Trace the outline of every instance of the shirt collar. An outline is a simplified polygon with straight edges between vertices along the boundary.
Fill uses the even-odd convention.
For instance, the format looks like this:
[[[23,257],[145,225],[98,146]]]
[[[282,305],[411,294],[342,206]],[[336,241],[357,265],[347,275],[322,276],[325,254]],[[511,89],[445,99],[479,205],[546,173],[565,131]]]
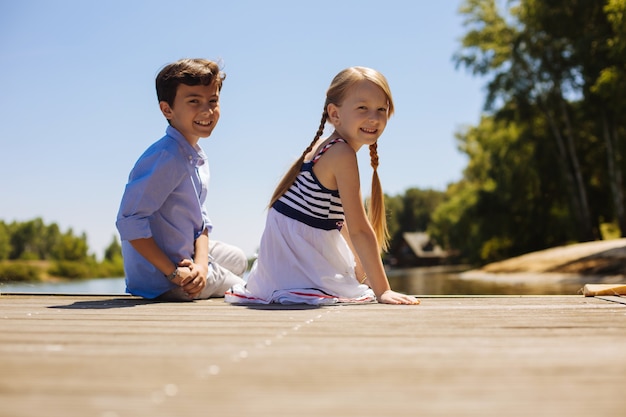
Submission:
[[[166,134],[175,140],[191,165],[196,167],[204,165],[206,161],[206,156],[203,150],[199,146],[195,148],[189,144],[189,143],[181,133],[175,128],[170,125],[169,124],[166,130]]]

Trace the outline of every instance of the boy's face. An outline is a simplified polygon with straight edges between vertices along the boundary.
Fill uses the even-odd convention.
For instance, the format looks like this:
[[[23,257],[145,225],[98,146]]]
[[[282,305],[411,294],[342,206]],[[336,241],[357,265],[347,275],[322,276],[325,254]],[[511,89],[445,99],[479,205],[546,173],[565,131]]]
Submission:
[[[192,86],[181,84],[178,87],[174,101],[172,106],[163,101],[159,103],[163,115],[169,120],[170,124],[180,132],[187,140],[190,144],[195,145],[201,137],[207,137],[211,134],[219,119],[220,114],[219,97],[219,91],[216,83],[214,82],[207,86],[201,85]]]

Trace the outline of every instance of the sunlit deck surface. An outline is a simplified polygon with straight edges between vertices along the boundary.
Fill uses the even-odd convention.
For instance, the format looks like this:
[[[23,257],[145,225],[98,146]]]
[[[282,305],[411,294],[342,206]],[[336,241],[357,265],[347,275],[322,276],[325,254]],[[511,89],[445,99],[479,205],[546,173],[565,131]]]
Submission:
[[[317,308],[302,306],[232,306],[218,299],[188,303],[154,303],[123,295],[0,295],[0,417],[43,416],[83,417],[192,416],[565,416],[626,416],[626,310],[625,297],[587,298],[581,296],[423,297],[421,306],[345,305]]]

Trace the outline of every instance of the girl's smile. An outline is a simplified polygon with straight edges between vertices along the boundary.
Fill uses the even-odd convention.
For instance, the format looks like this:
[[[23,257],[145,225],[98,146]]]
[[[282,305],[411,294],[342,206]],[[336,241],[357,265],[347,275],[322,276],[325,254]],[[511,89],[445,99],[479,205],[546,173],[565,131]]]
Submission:
[[[370,145],[376,142],[384,130],[387,124],[389,103],[387,97],[382,89],[370,81],[363,80],[356,83],[350,90],[341,105],[329,104],[329,118],[339,136],[345,139],[356,151],[363,145]]]

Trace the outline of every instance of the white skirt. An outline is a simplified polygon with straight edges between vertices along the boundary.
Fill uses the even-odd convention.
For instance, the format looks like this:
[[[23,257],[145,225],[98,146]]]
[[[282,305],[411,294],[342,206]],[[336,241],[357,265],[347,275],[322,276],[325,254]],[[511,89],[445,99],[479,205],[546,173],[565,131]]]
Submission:
[[[246,285],[236,285],[226,293],[226,301],[236,303],[291,303],[328,304],[342,302],[371,302],[376,300],[373,292],[368,286],[359,284],[355,276],[355,262],[354,257],[345,240],[339,231],[317,229],[283,215],[270,207],[257,259],[250,272]]]

